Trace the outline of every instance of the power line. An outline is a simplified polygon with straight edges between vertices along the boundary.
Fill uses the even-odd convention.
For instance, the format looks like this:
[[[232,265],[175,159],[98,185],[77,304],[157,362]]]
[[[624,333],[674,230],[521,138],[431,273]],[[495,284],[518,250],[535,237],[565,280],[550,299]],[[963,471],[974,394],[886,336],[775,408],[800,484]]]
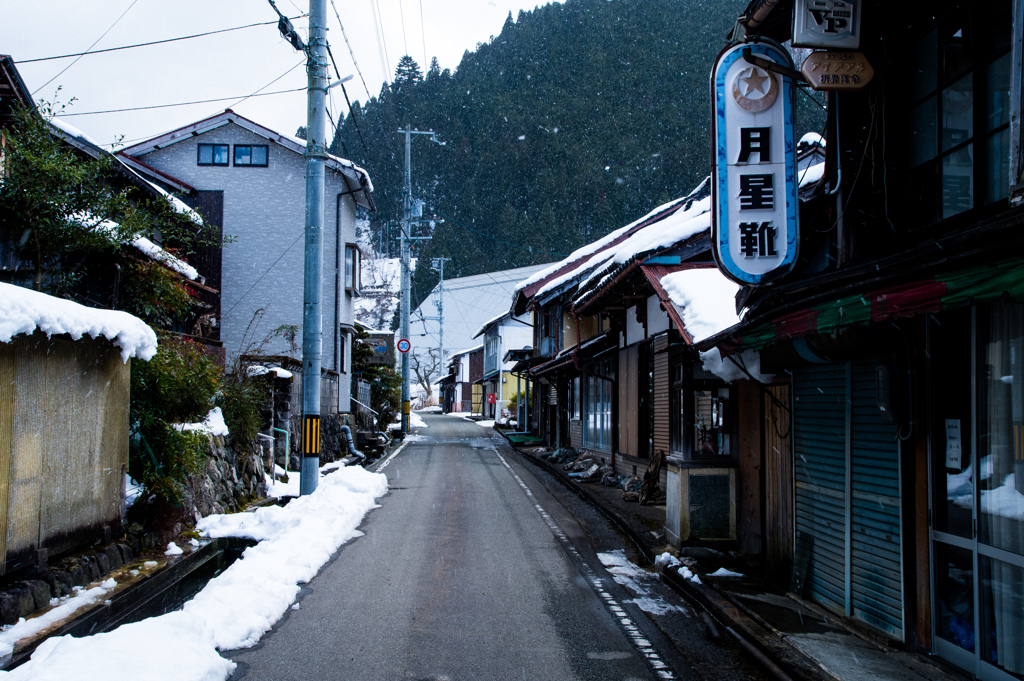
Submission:
[[[233,100],[243,97],[243,100],[251,97],[276,95],[304,91],[305,87],[291,89],[264,93],[256,93],[245,96],[236,96],[176,103],[144,106],[107,110],[96,111],[63,113],[61,117],[92,115],[115,113],[146,110],[203,104]]]
[[[150,46],[186,40],[256,27],[276,24],[276,21],[269,21],[241,26],[178,37],[96,50],[89,50],[84,52],[74,53],[48,57],[20,60],[15,61],[16,64],[23,64],[91,55]]]
[[[371,9],[374,10],[375,36],[377,38],[379,55],[381,59],[381,63],[385,84],[389,83],[390,67],[390,58],[387,52],[386,39],[384,38],[383,23],[383,16],[380,11],[379,0],[372,0]]]
[[[134,0],[131,4],[105,32],[90,45],[86,52],[87,53],[114,28],[133,7],[139,0]],[[38,92],[63,74],[81,59],[81,54],[63,69],[41,86],[31,93],[33,96]]]
[[[332,8],[333,9],[339,25],[342,34],[350,53],[353,64],[367,94],[368,99],[373,97],[368,88],[367,84],[355,57],[352,47],[340,18],[340,15],[333,0],[330,0]]]

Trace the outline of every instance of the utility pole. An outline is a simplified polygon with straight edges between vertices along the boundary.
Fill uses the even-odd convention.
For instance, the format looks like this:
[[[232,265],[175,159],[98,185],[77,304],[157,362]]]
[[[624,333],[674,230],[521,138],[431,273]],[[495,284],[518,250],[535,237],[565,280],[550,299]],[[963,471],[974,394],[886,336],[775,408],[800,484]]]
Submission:
[[[411,135],[429,135],[432,141],[444,146],[444,142],[437,141],[435,132],[413,130],[407,123],[405,128],[397,131],[405,136],[405,163],[403,220],[401,230],[401,288],[400,333],[402,339],[409,339],[411,281],[411,265],[410,261],[411,241],[428,239],[431,237],[413,237],[411,232],[413,220],[412,212],[411,157]],[[401,431],[403,435],[408,434],[411,414],[409,353],[412,350],[402,353],[402,406]]]
[[[327,88],[326,19],[326,0],[310,0],[307,56],[308,96],[306,157],[306,215],[303,326],[303,413],[302,462],[300,482],[300,495],[310,495],[317,487],[319,475],[322,340],[322,251],[324,208],[325,164],[327,153],[325,103]]]
[[[443,378],[445,369],[443,332],[444,322],[443,312],[444,294],[444,263],[450,260],[450,258],[441,257],[432,259],[431,268],[439,272],[438,299],[436,303],[437,315],[437,319],[439,323],[439,378]]]

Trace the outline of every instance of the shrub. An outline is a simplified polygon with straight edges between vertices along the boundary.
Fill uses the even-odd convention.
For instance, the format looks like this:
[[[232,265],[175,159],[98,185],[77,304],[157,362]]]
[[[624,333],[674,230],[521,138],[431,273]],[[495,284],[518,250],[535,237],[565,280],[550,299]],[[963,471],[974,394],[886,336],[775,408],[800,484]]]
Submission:
[[[205,457],[206,437],[195,433],[182,432],[174,428],[172,424],[201,421],[208,413],[220,384],[220,368],[196,343],[163,334],[160,339],[159,350],[149,362],[134,361],[131,367],[130,438],[130,473],[148,490],[176,504],[179,500],[188,474],[201,470]]]

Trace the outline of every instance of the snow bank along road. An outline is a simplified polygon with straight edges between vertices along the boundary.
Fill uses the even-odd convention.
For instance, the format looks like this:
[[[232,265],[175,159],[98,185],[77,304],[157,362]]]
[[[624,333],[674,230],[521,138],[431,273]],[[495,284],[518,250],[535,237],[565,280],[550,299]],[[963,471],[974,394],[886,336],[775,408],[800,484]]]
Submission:
[[[512,458],[506,444],[475,424],[451,417],[427,417],[428,428],[384,469],[391,489],[363,524],[364,536],[346,545],[304,589],[298,606],[254,648],[228,653],[239,666],[233,677],[247,681],[320,678],[379,679],[665,679],[696,678],[659,652],[659,632],[621,602],[629,597],[592,555],[587,559],[574,547],[570,534],[579,532],[572,519]]]

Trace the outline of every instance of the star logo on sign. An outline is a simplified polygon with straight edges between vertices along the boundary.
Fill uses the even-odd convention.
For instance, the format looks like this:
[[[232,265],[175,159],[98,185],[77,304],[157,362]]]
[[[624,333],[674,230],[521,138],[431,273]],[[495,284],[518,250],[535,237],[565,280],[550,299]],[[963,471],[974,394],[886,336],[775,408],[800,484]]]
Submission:
[[[758,112],[770,108],[775,102],[778,92],[778,86],[776,78],[769,73],[759,68],[752,66],[741,70],[736,76],[733,82],[733,96],[740,108],[752,112]]]

